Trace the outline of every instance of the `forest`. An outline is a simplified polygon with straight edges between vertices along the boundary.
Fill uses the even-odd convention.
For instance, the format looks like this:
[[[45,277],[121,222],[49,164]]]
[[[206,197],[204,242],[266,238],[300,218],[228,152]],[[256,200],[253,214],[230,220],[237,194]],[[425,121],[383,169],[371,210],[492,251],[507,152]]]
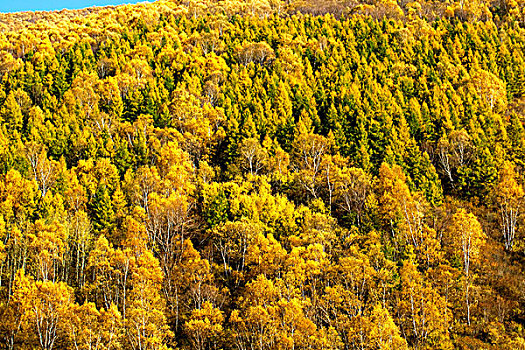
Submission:
[[[320,350],[525,349],[525,0],[460,0],[456,1],[354,0],[161,0],[151,3],[61,11],[0,14],[0,349],[151,350]]]

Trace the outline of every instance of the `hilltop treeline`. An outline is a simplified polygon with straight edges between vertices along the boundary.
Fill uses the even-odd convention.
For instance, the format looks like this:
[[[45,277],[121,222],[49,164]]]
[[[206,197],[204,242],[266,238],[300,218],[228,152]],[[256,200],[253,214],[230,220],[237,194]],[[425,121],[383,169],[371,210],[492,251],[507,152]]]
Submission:
[[[160,3],[48,13],[2,14],[0,53],[0,346],[7,349],[450,349],[525,349],[524,229],[523,220],[525,145],[524,113],[525,83],[523,4],[517,2],[403,3],[196,2]]]

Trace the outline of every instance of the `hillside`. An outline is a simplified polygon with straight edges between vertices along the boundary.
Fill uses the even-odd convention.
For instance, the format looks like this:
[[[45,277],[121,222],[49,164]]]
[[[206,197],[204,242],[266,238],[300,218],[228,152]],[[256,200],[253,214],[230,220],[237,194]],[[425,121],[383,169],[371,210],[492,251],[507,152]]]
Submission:
[[[525,191],[525,3],[513,0],[441,2],[369,1],[160,1],[154,3],[54,12],[0,14],[0,349],[120,349],[124,350],[189,349],[382,349],[525,349]]]

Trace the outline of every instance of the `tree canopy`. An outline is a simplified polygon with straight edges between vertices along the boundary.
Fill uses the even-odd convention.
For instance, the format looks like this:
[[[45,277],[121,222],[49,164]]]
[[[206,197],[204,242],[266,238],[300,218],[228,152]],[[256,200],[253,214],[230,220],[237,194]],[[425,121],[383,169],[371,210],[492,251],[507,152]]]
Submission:
[[[523,219],[525,147],[525,1],[279,1],[161,1],[152,3],[56,12],[0,14],[0,349],[111,349],[118,350],[203,349],[525,349],[525,227]]]

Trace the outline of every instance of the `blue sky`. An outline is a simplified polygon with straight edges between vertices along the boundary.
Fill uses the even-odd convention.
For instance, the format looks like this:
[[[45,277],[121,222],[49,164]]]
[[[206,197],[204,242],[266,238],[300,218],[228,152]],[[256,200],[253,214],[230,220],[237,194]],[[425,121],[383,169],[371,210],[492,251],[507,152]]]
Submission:
[[[94,6],[116,5],[141,2],[145,0],[0,0],[0,12],[36,11],[47,10],[60,10],[65,8],[70,9],[77,9]]]

